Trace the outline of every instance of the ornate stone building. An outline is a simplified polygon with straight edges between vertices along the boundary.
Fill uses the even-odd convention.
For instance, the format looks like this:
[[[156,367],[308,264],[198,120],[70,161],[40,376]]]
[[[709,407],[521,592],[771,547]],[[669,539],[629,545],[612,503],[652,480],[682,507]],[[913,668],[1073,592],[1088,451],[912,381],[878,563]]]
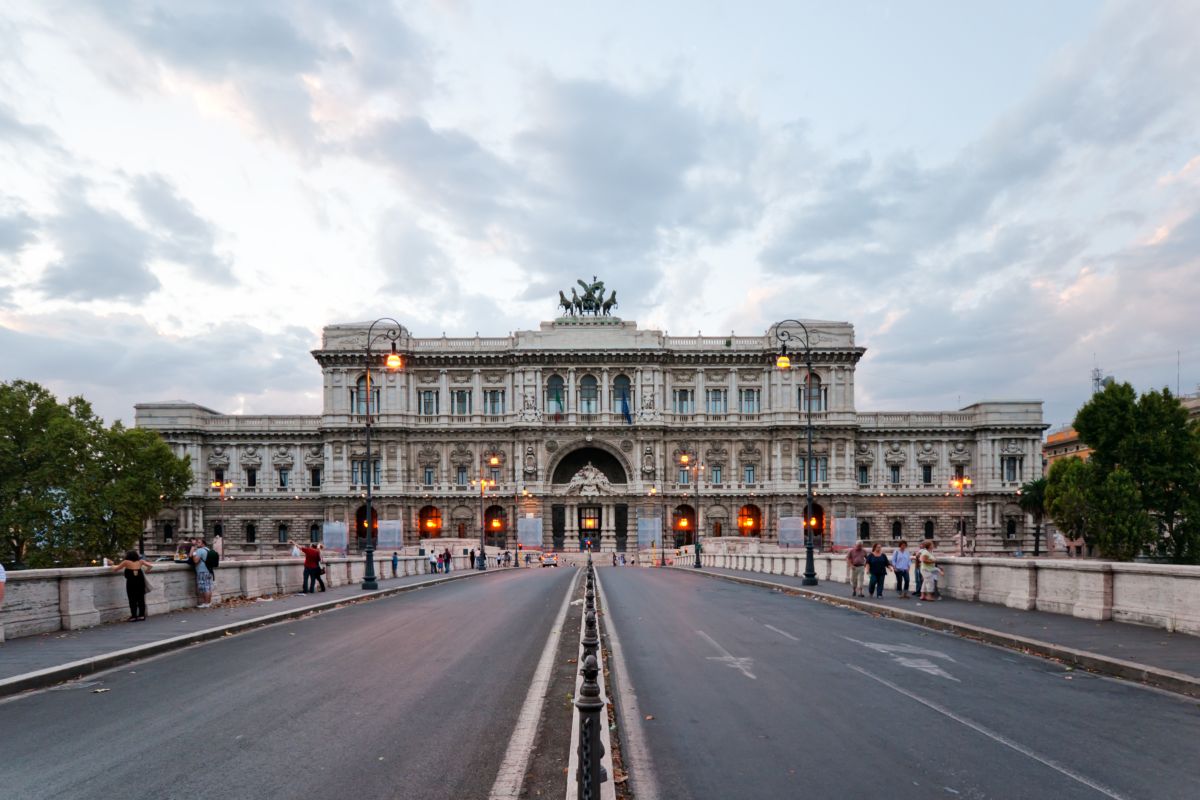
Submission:
[[[390,372],[376,358],[369,392],[364,372],[367,324],[329,325],[314,356],[323,373],[323,410],[319,416],[228,416],[187,402],[138,404],[136,425],[159,431],[177,452],[192,457],[195,486],[181,505],[159,516],[151,538],[159,549],[186,535],[221,530],[232,549],[269,549],[289,538],[317,538],[334,526],[365,532],[364,491],[371,479],[378,525],[412,546],[429,537],[478,538],[481,523],[493,543],[516,546],[516,519],[539,521],[544,546],[571,549],[588,539],[604,549],[636,548],[639,517],[660,516],[677,543],[690,543],[697,528],[704,537],[754,536],[773,543],[804,514],[805,405],[803,364],[777,370],[774,332],[752,336],[670,336],[598,313],[593,317],[577,313],[507,337],[417,338],[403,330],[396,343],[404,368]],[[855,403],[855,369],[864,354],[849,323],[814,321],[813,376],[809,391],[815,433],[812,472],[817,532],[824,538],[919,539],[928,535],[951,542],[962,521],[982,552],[1025,548],[1033,530],[1015,503],[1017,487],[1041,474],[1042,410],[1038,401],[980,402],[952,412],[858,412]],[[965,498],[953,494],[948,484],[956,474],[974,481]],[[367,462],[364,434],[368,402],[373,415],[371,464]],[[481,476],[496,482],[482,495],[471,483]],[[223,495],[212,482],[229,484]]]

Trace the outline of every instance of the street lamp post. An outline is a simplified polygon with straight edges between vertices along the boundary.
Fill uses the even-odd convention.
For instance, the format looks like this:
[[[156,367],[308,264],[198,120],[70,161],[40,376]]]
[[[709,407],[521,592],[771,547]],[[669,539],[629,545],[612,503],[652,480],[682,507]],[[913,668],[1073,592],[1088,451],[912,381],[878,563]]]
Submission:
[[[966,536],[966,506],[965,502],[960,510],[959,536],[958,539],[958,556],[964,556],[964,544]],[[950,481],[951,487],[957,491],[959,498],[965,498],[965,489],[969,488],[972,484],[972,480],[966,476],[960,478],[956,477]]]
[[[691,472],[694,479],[694,499],[696,520],[693,531],[694,562],[693,567],[697,569],[701,567],[700,550],[700,521],[701,517],[700,508],[700,484],[705,467],[703,463],[690,464],[691,459],[689,454],[683,453],[680,457],[680,464]]]
[[[487,478],[482,475],[478,479],[471,482],[473,487],[477,485],[480,491],[480,549],[476,561],[476,569],[481,570],[486,570],[485,534],[486,530],[485,495],[487,489],[495,486],[495,481]]]
[[[805,465],[806,504],[805,509],[805,529],[806,561],[802,584],[806,586],[816,586],[818,582],[815,571],[813,541],[815,527],[811,523],[813,511],[812,475],[813,471],[812,378],[812,341],[809,330],[805,324],[797,320],[788,319],[775,324],[776,337],[780,344],[780,349],[776,359],[776,367],[784,371],[790,368],[791,362],[787,352],[787,342],[795,340],[803,349],[806,372],[804,385],[806,420],[807,454]],[[795,325],[803,334],[803,338],[781,327],[786,324]]]
[[[394,372],[402,368],[403,360],[396,348],[396,343],[404,331],[403,326],[393,318],[383,317],[372,322],[368,329],[366,340],[365,369],[365,398],[359,398],[359,403],[365,405],[365,442],[366,460],[364,465],[366,488],[364,523],[366,527],[365,570],[361,588],[365,590],[376,590],[378,586],[374,563],[374,528],[372,516],[372,488],[375,477],[371,446],[373,396],[371,387],[372,345],[376,339],[390,339],[390,351],[385,358],[384,365],[388,371]],[[375,326],[381,323],[385,326],[378,335],[374,334]]]
[[[226,520],[224,505],[227,491],[232,489],[234,483],[227,479],[222,481],[215,480],[210,483],[210,487],[219,490],[220,494],[219,513],[219,519],[221,526],[221,534],[224,535],[224,524]]]
[[[660,557],[658,567],[665,567],[665,543],[664,539],[665,535],[666,506],[665,497],[660,507],[661,511],[659,537],[659,553]],[[651,486],[648,493],[652,500],[656,497],[658,493],[657,486]]]

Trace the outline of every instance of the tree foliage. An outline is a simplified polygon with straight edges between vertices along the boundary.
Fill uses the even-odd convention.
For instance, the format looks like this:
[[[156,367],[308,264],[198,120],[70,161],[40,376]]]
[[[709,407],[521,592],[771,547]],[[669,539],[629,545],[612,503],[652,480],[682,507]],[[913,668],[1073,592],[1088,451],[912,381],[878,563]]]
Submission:
[[[1091,506],[1092,488],[1095,482],[1096,467],[1076,456],[1054,462],[1049,470],[1045,495],[1045,504],[1047,512],[1056,525],[1068,538],[1089,541],[1090,529],[1089,523],[1094,511]]]
[[[1021,487],[1018,500],[1018,504],[1022,510],[1034,518],[1035,526],[1035,543],[1040,543],[1042,521],[1046,514],[1046,495],[1047,479],[1043,477],[1026,483]]]
[[[1092,490],[1099,504],[1110,511],[1117,507],[1106,492],[1116,492],[1127,500],[1134,496],[1127,490],[1122,477],[1110,483],[1108,478],[1119,471],[1126,475],[1136,492],[1139,507],[1151,520],[1152,533],[1147,544],[1149,549],[1176,562],[1200,563],[1200,427],[1189,422],[1186,410],[1168,389],[1148,392],[1138,397],[1130,384],[1114,384],[1097,393],[1078,411],[1074,426],[1081,439],[1093,449],[1090,462],[1095,471]],[[1123,529],[1129,536],[1136,535],[1137,523]]]
[[[62,404],[41,385],[20,380],[0,384],[0,529],[5,534],[0,542],[0,561],[39,566],[82,564],[99,555],[113,555],[136,544],[145,521],[165,506],[179,501],[191,482],[187,458],[177,458],[155,432],[124,428],[119,422],[107,428],[85,400],[75,397]]]

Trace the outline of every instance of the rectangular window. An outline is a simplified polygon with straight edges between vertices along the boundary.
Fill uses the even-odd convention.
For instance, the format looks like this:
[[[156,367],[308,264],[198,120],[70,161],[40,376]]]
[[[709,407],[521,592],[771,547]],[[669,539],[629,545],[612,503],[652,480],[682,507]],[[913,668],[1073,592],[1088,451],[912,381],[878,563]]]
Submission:
[[[922,465],[922,477],[924,485],[931,485],[933,482],[933,469],[932,465]]]
[[[468,483],[468,470],[466,466],[461,465],[457,467],[456,474],[456,483],[460,486],[466,486]]]
[[[594,414],[598,412],[598,385],[593,378],[584,378],[579,385],[579,412],[585,414]]]
[[[901,479],[901,470],[899,466],[895,465],[890,466],[890,482],[893,484],[899,484]]]
[[[419,414],[422,416],[436,416],[439,412],[439,392],[436,390],[421,390],[419,396]]]
[[[723,479],[722,473],[724,469],[720,466],[713,466],[710,471],[710,482],[714,485],[722,485]]]
[[[743,482],[746,484],[754,484],[756,476],[756,469],[755,465],[746,465],[743,469]]]
[[[956,465],[954,468],[954,474],[956,479],[961,480],[964,478],[964,465]]]
[[[724,414],[728,412],[727,389],[706,389],[706,410],[708,414]]]
[[[222,468],[214,469],[214,481],[218,483],[224,482],[224,471]]]
[[[359,415],[364,415],[367,413],[366,402],[366,393],[365,389],[352,388],[350,391],[352,413]],[[371,414],[377,414],[380,406],[380,396],[378,388],[373,387],[370,392],[371,398],[371,406],[370,410]]]
[[[462,416],[471,414],[471,390],[452,390],[451,395],[451,413],[458,416]]]
[[[499,484],[501,479],[501,469],[498,467],[491,467],[490,470],[490,480],[495,484]]]
[[[246,473],[246,482],[248,487],[256,487],[257,483],[257,470],[254,468],[247,468]]]
[[[286,468],[280,468],[278,471],[278,484],[280,488],[286,488],[289,486],[290,470]]]
[[[424,469],[423,481],[425,486],[431,486],[434,484],[435,476],[435,468],[426,466]]]
[[[365,484],[372,472],[373,474],[373,482],[377,487],[381,482],[381,462],[374,458],[372,462],[373,468],[369,473],[366,460],[355,460],[351,462],[351,484],[356,485]]]
[[[688,485],[690,480],[690,470],[685,467],[680,467],[678,471],[678,483],[681,485]]]
[[[360,484],[361,471],[362,462],[355,460],[351,462],[351,478],[350,482],[352,485],[356,485]]]
[[[486,390],[484,393],[484,413],[491,415],[501,415],[505,413],[504,402],[504,390]]]
[[[322,468],[318,467],[315,467],[310,469],[310,483],[313,488],[318,488],[321,486],[322,474]]]
[[[869,470],[868,466],[864,464],[860,464],[857,468],[858,476],[858,483],[863,486],[869,485]]]
[[[1003,480],[1006,482],[1017,482],[1020,478],[1022,457],[1012,456],[1010,457],[1002,457],[1002,466]]]
[[[675,414],[691,414],[695,412],[695,394],[694,389],[673,389],[673,409]]]
[[[813,413],[821,412],[827,410],[828,387],[818,383],[812,387],[811,395],[813,402],[812,409]],[[805,401],[805,386],[801,385],[798,389],[798,406],[801,411],[807,411],[808,407]]]
[[[278,542],[286,544],[289,540],[289,529],[287,523],[280,523],[278,526]]]
[[[245,540],[247,544],[256,544],[256,525],[253,523],[249,523],[245,525]]]
[[[740,413],[747,414],[760,413],[760,389],[754,388],[743,388],[739,390],[739,407]]]
[[[828,458],[821,456],[813,459],[813,464],[811,478],[811,482],[816,483],[821,483],[828,482]],[[807,459],[800,458],[797,473],[801,481],[804,481],[805,467]]]

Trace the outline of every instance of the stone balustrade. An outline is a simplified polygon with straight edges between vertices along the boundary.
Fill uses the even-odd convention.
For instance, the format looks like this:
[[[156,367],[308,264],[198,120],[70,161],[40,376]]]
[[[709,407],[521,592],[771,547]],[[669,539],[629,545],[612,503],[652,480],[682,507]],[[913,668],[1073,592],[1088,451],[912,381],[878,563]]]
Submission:
[[[938,554],[938,563],[946,574],[939,584],[942,594],[959,599],[1000,604],[1011,608],[1059,613],[1087,619],[1123,621],[1157,627],[1174,632],[1200,635],[1200,566],[1191,566],[1054,559],[957,557]],[[804,575],[804,552],[702,552],[701,559],[703,566],[787,576]],[[848,568],[844,554],[815,554],[814,569],[820,582],[848,583]],[[693,556],[688,552],[677,558],[676,564],[690,564]],[[889,575],[888,589],[895,584]]]
[[[0,609],[0,640],[63,630],[74,630],[129,618],[124,575],[104,567],[79,568],[9,571],[5,602]],[[214,599],[253,598],[298,592],[302,588],[303,560],[298,558],[256,560],[223,560],[215,573]],[[186,564],[159,561],[148,574],[155,588],[146,597],[148,616],[197,605],[194,569]],[[365,570],[363,558],[327,558],[323,581],[331,588],[361,581]],[[429,573],[428,558],[420,556],[404,556],[399,558],[398,577]],[[376,571],[381,578],[391,578],[391,558],[377,558]],[[455,556],[454,569],[467,569],[468,557]]]

